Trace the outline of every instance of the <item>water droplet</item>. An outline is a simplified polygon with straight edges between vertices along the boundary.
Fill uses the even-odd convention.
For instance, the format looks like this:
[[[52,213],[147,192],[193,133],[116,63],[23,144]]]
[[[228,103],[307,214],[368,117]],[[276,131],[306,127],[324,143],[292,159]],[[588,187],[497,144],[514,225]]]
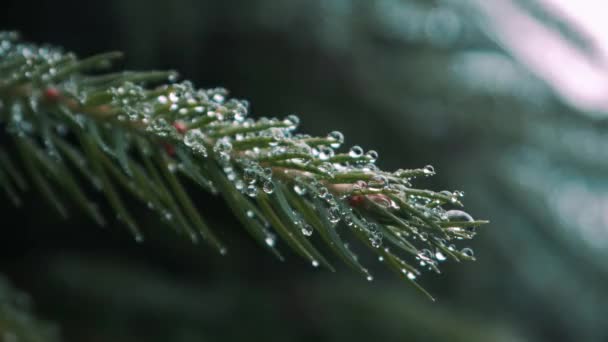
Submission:
[[[466,247],[461,250],[461,254],[467,257],[472,258],[474,257],[474,251],[470,248]]]
[[[246,217],[252,218],[256,217],[255,216],[254,212],[251,210],[247,210],[246,215],[248,216]]]
[[[435,173],[434,167],[431,165],[426,165],[423,169],[424,174],[427,175],[434,175]]]
[[[313,267],[317,267],[319,266],[319,262],[317,260],[313,260],[311,264],[312,264]]]
[[[444,261],[446,260],[446,256],[438,249],[437,249],[435,254],[435,258],[439,261]]]
[[[416,279],[416,275],[415,274],[411,272],[407,272],[407,278],[411,280],[415,280]]]
[[[274,192],[275,186],[273,182],[271,181],[265,181],[263,185],[263,191],[267,194],[271,194]]]
[[[376,175],[372,177],[372,179],[366,184],[371,188],[380,189],[385,188],[388,186],[389,182],[387,178],[383,175]]]
[[[313,233],[313,228],[308,224],[304,222],[300,223],[302,224],[301,232],[306,236],[311,236]]]
[[[268,246],[273,247],[275,244],[276,240],[274,236],[270,235],[265,238],[265,242]]]
[[[185,145],[191,148],[195,152],[201,154],[207,158],[207,151],[204,145],[205,141],[205,137],[203,133],[202,133],[200,129],[191,129],[186,132],[183,139]]]
[[[470,222],[474,221],[474,220],[471,215],[463,211],[459,210],[450,210],[445,213],[445,214],[448,220],[451,221],[466,222]]]
[[[235,184],[235,188],[240,191],[244,189],[245,184],[242,180],[238,179],[239,180],[236,180]]]
[[[293,186],[294,192],[299,195],[301,195],[301,196],[306,194],[306,188],[301,186],[297,184]]]
[[[333,157],[335,153],[333,149],[331,147],[325,146],[323,146],[319,148],[319,151],[318,156],[320,160],[327,160],[332,157]]]
[[[243,177],[244,181],[248,183],[249,184],[254,184],[256,181],[256,173],[254,169],[252,168],[247,168],[244,170]]]
[[[264,241],[268,246],[273,247],[276,242],[276,237],[275,239],[274,235],[268,235]]]
[[[258,192],[258,188],[255,185],[251,184],[247,186],[246,190],[246,194],[251,197],[256,197]]]
[[[270,179],[272,175],[272,169],[270,168],[266,168],[262,171],[264,172],[264,176],[268,179]]]
[[[230,153],[232,150],[232,145],[229,140],[228,138],[223,138],[217,140],[214,146],[214,152],[218,154],[221,160],[226,161],[230,160]]]
[[[287,116],[284,121],[285,124],[289,126],[290,129],[294,129],[299,125],[300,121],[299,117],[293,114],[288,116]]]
[[[322,186],[318,190],[318,197],[324,199],[329,193],[327,188]]]
[[[356,145],[352,147],[351,148],[349,151],[349,156],[353,158],[357,158],[362,156],[363,154],[363,150],[360,146]]]
[[[328,218],[331,223],[335,224],[339,222],[340,220],[340,210],[338,207],[334,206],[335,207],[330,207],[328,211]]]
[[[328,138],[333,140],[335,142],[330,143],[330,146],[333,148],[338,148],[344,141],[344,136],[341,132],[337,131],[333,131],[328,134]]]
[[[373,277],[374,276],[368,275],[366,279],[368,280],[366,281],[371,281],[369,282],[373,281]]]
[[[377,248],[379,248],[382,244],[382,239],[381,235],[375,235],[375,234],[370,237],[370,240],[372,247]]]
[[[378,153],[374,150],[370,150],[364,155],[371,161],[369,162],[374,163],[378,158]]]

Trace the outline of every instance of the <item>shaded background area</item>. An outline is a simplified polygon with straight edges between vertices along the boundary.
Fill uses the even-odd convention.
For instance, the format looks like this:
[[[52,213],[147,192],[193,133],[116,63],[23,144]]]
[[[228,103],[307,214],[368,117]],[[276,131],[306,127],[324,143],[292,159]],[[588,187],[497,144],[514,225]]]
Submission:
[[[603,31],[589,14],[599,10],[595,1],[582,1],[579,12],[557,0],[495,0],[461,1],[365,0],[118,1],[93,2],[59,1],[6,1],[1,17],[2,28],[21,30],[25,39],[64,46],[82,56],[107,50],[123,50],[128,56],[121,67],[136,69],[175,69],[200,87],[225,86],[233,96],[250,100],[254,116],[284,116],[296,112],[302,120],[301,131],[321,135],[338,128],[346,135],[346,143],[380,151],[379,167],[390,169],[434,165],[439,175],[416,183],[420,187],[463,190],[469,213],[492,221],[472,243],[478,262],[445,265],[441,275],[425,274],[420,283],[440,299],[434,304],[382,268],[375,259],[366,260],[376,277],[370,284],[342,266],[336,274],[314,269],[292,255],[282,264],[253,243],[219,200],[201,193],[195,200],[231,249],[225,257],[181,239],[141,208],[138,212],[148,230],[145,244],[136,244],[118,222],[105,229],[98,228],[75,210],[70,221],[61,221],[31,193],[25,207],[14,210],[6,199],[0,199],[4,235],[0,240],[0,270],[18,287],[30,293],[41,316],[57,322],[66,341],[305,341],[314,340],[537,341],[552,340],[603,341],[608,339],[605,316],[608,299],[608,269],[604,261],[608,253],[608,115],[607,46],[595,34]]]

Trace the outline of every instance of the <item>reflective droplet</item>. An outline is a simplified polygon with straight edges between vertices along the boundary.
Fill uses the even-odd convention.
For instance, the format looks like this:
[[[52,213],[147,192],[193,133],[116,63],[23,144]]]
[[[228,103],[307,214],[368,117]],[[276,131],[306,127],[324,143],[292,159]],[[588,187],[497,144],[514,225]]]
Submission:
[[[335,224],[339,222],[340,220],[340,209],[337,207],[330,207],[328,211],[328,218],[331,223]]]
[[[363,150],[360,146],[356,145],[352,147],[351,148],[349,151],[349,156],[355,158],[361,157],[363,154]]]
[[[323,198],[325,198],[329,193],[327,188],[325,187],[320,187],[318,190],[318,197]]]
[[[306,193],[306,188],[303,187],[297,184],[293,186],[294,192],[299,195],[305,195]]]
[[[427,175],[434,175],[435,173],[434,167],[431,165],[426,165],[423,169],[424,174]]]
[[[334,156],[335,152],[334,151],[331,147],[325,146],[324,146],[319,149],[319,151],[318,156],[320,160],[326,160]]]
[[[251,184],[246,188],[246,194],[251,197],[256,197],[258,192],[258,190],[256,186]]]
[[[474,257],[474,251],[470,248],[466,247],[462,249],[461,252],[463,255],[471,258]]]
[[[285,124],[290,126],[289,127],[289,128],[294,129],[299,125],[300,121],[299,117],[293,114],[288,116],[287,116],[284,121]]]
[[[276,239],[274,236],[270,235],[269,235],[265,238],[265,242],[268,246],[273,247],[275,245]]]
[[[372,177],[372,179],[366,184],[371,188],[380,189],[385,188],[387,187],[389,183],[387,178],[383,175],[376,175]]]
[[[243,173],[243,180],[249,184],[254,184],[256,181],[256,171],[251,168],[246,168]]]
[[[474,221],[474,220],[471,215],[463,211],[459,210],[450,210],[445,213],[445,214],[447,218],[449,221],[466,222],[470,222]]]
[[[189,147],[194,151],[206,157],[207,155],[207,151],[204,145],[205,141],[205,137],[203,133],[202,133],[200,129],[193,129],[187,131],[184,136],[184,144]]]
[[[271,194],[274,192],[275,186],[273,182],[271,181],[265,181],[263,185],[263,191],[267,194]]]
[[[378,153],[374,150],[369,150],[365,155],[369,160],[370,158],[370,162],[375,162],[378,158]]]
[[[302,226],[301,230],[303,234],[303,235],[307,236],[311,236],[313,234],[313,230],[312,226],[304,222],[302,222]]]

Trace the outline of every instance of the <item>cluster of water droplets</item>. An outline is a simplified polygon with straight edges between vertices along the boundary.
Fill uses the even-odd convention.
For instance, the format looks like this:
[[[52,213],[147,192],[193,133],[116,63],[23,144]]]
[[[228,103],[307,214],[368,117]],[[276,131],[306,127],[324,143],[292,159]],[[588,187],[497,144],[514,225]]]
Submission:
[[[31,44],[22,43],[14,40],[10,33],[2,32],[0,35],[0,60],[5,61],[12,61],[17,62],[12,64],[4,63],[3,70],[2,80],[0,80],[0,87],[18,83],[33,82],[47,82],[52,80],[56,76],[63,66],[69,65],[69,63],[75,61],[75,55],[63,52],[60,48],[49,46],[39,46]]]
[[[256,197],[260,191],[260,187],[265,194],[271,194],[274,192],[275,186],[272,176],[272,169],[268,167],[264,168],[258,163],[247,160],[242,160],[241,163],[243,168],[240,177],[235,174],[233,178],[229,173],[227,178],[234,183],[236,189],[249,196],[250,197]]]
[[[270,195],[277,191],[278,182],[289,184],[294,194],[325,207],[317,212],[333,227],[341,225],[362,231],[373,248],[387,248],[384,242],[387,229],[368,214],[369,207],[354,200],[363,198],[405,221],[416,223],[393,233],[397,239],[411,239],[423,246],[414,253],[420,266],[438,270],[437,265],[452,255],[473,259],[473,252],[469,247],[459,250],[449,240],[470,239],[475,233],[472,216],[458,209],[445,210],[443,205],[458,205],[463,193],[456,191],[429,192],[412,190],[410,181],[417,177],[427,177],[435,174],[434,166],[428,165],[420,169],[383,172],[376,165],[378,153],[355,145],[342,152],[338,151],[344,142],[343,134],[335,130],[323,138],[295,133],[300,121],[296,115],[289,115],[282,119],[265,117],[255,120],[248,118],[249,106],[247,101],[228,98],[228,92],[222,88],[196,90],[190,82],[175,83],[158,88],[151,97],[151,92],[134,83],[125,82],[105,90],[109,97],[108,104],[117,111],[117,120],[144,125],[146,131],[173,143],[181,143],[195,155],[204,157],[215,156],[226,178],[244,195],[253,198],[262,193]],[[18,81],[22,78],[50,80],[61,71],[57,66],[75,57],[54,49],[22,45],[18,47],[12,42],[0,39],[0,57],[10,56],[23,58],[24,62],[9,75],[0,85]],[[28,123],[19,104],[13,103],[8,110],[11,114],[7,127],[17,134],[27,134],[33,125]],[[68,80],[62,84],[63,90],[75,95],[84,104],[96,95]],[[275,244],[276,238],[265,219],[251,210],[246,210],[246,218],[263,223],[266,244],[272,248]],[[313,227],[295,210],[290,216],[303,235],[313,235]],[[362,179],[356,182],[347,177],[348,190],[343,190],[329,180],[350,175],[361,175]],[[404,268],[404,273],[412,281],[419,273]],[[440,224],[446,236],[440,236],[433,224]],[[398,194],[403,201],[398,203],[386,194]],[[275,177],[277,172],[284,173],[284,178]],[[176,163],[174,168],[184,167],[184,163]],[[353,200],[348,206],[347,199]]]
[[[140,121],[146,124],[148,124],[153,111],[152,104],[146,101],[143,101],[145,97],[145,91],[142,87],[131,82],[127,82],[117,87],[110,87],[108,91],[111,96],[111,105],[115,108],[120,108],[121,110],[117,117],[118,120],[123,121],[127,120],[134,122]],[[82,92],[81,101],[86,103],[87,99],[86,92]]]

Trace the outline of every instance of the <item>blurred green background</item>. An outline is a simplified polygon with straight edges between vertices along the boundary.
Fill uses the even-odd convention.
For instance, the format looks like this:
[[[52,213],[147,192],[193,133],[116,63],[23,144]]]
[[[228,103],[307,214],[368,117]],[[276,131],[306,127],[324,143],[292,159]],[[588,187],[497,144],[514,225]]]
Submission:
[[[585,30],[586,19],[575,21],[551,5],[559,0],[380,0],[203,0],[3,1],[0,28],[20,30],[26,40],[63,46],[81,56],[109,50],[122,50],[128,55],[121,69],[175,69],[200,87],[225,86],[233,96],[250,100],[254,116],[283,116],[297,112],[302,120],[301,131],[320,135],[339,128],[346,136],[346,143],[380,151],[379,166],[386,169],[411,168],[433,164],[439,175],[416,183],[418,187],[464,190],[467,209],[475,217],[492,220],[472,243],[478,262],[445,265],[441,275],[425,274],[420,283],[439,299],[433,303],[370,257],[365,261],[375,273],[375,281],[369,282],[342,266],[337,273],[318,270],[292,255],[283,264],[254,244],[219,200],[202,193],[195,200],[229,246],[229,255],[221,256],[178,237],[143,208],[137,209],[148,231],[145,244],[137,244],[117,222],[102,230],[74,210],[70,221],[61,221],[31,192],[24,207],[15,210],[5,198],[0,199],[3,235],[0,239],[0,271],[17,287],[30,294],[38,315],[55,322],[64,341],[607,341],[608,235],[608,91],[603,94],[604,47]],[[588,73],[578,70],[576,61],[593,66]],[[593,1],[582,1],[580,6],[593,6]]]

